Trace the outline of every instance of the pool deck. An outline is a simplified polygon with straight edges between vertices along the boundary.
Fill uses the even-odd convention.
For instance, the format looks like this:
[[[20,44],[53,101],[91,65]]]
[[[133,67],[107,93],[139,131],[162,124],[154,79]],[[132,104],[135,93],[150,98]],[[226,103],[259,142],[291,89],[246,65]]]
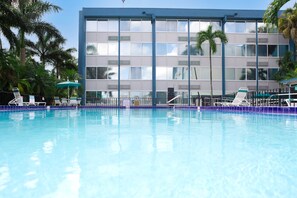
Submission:
[[[153,108],[164,109],[172,108],[179,109],[187,109],[203,111],[205,110],[212,111],[234,112],[247,113],[254,113],[277,114],[284,114],[297,115],[297,107],[279,107],[251,106],[235,106],[231,107],[211,106],[203,106],[199,107],[195,106],[169,106],[163,105],[165,106],[159,106],[155,107],[149,106],[131,106],[128,108],[133,109],[149,109]],[[123,109],[127,107],[121,106],[122,107],[114,106],[77,106],[79,107],[73,106],[11,106],[3,105],[1,106],[0,107],[0,112],[7,111],[22,111],[43,110],[47,110],[51,109],[53,110],[74,109],[78,108],[79,109],[83,109],[104,108],[119,108]]]

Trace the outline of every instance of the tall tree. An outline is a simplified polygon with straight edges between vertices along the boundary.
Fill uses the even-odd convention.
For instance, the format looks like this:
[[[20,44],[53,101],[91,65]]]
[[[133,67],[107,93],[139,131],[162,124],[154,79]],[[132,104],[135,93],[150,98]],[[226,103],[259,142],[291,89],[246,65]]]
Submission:
[[[291,0],[272,0],[274,1],[270,3],[267,9],[264,14],[264,16],[263,18],[265,23],[269,24],[278,25],[278,14],[281,8],[282,7],[288,2]]]
[[[209,52],[210,70],[210,78],[211,100],[211,106],[213,103],[213,91],[212,72],[212,54],[216,53],[217,49],[216,43],[216,39],[218,39],[222,42],[220,43],[227,43],[228,41],[227,37],[224,32],[223,32],[219,30],[213,32],[212,26],[210,24],[207,29],[206,31],[202,31],[197,33],[197,43],[196,45],[198,50],[202,52],[203,52],[202,45],[202,43],[207,42],[209,43]]]
[[[279,32],[281,32],[285,38],[292,39],[294,42],[296,46],[297,42],[297,4],[295,4],[293,8],[289,8],[282,13],[282,14],[278,20],[278,26]]]
[[[23,21],[21,17],[15,8],[11,5],[13,1],[9,0],[5,0],[7,1],[0,1],[0,34],[4,34],[2,35],[7,39],[9,43],[11,48],[15,48],[17,46],[18,42],[17,37],[12,30],[12,28],[24,27]],[[3,48],[1,38],[0,39],[0,50],[4,49]]]
[[[38,0],[34,1],[30,0],[19,0],[17,5],[16,3],[17,8],[25,23],[25,28],[20,28],[19,34],[20,50],[20,57],[22,64],[24,64],[26,59],[25,40],[26,33],[27,34],[35,34],[38,30],[43,30],[56,37],[57,38],[63,38],[59,31],[53,26],[50,24],[46,22],[42,21],[42,19],[43,15],[47,13],[52,11],[57,12],[61,10],[61,8],[52,4]]]

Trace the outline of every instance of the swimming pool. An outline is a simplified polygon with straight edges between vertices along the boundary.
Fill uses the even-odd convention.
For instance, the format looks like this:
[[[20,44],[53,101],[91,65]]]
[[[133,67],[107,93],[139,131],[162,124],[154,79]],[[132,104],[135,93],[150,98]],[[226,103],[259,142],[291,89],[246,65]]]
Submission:
[[[155,109],[72,109],[70,110],[52,110],[0,112],[0,197],[72,197],[138,197],[187,198],[198,197],[232,197],[236,198],[241,197],[295,197],[297,193],[297,116],[222,112],[189,110]]]

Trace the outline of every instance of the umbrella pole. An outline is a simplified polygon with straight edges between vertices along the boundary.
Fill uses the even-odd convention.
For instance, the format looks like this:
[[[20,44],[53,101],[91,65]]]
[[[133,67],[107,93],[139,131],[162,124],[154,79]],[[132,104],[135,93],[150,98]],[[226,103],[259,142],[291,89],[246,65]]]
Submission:
[[[69,99],[69,85],[68,87],[68,101]]]

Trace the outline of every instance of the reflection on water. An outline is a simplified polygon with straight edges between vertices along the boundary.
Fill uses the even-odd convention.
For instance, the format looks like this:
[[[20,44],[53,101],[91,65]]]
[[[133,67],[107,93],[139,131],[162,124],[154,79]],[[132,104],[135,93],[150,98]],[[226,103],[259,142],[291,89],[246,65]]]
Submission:
[[[199,197],[203,194],[207,197],[238,197],[242,194],[251,197],[261,191],[264,198],[274,194],[281,194],[285,197],[293,197],[297,192],[293,186],[297,186],[295,166],[297,161],[297,136],[296,131],[297,121],[296,117],[268,115],[223,113],[189,110],[155,109],[151,110],[133,109],[94,109],[84,110],[63,110],[13,112],[0,114],[0,126],[5,129],[0,131],[0,197],[180,197]]]

